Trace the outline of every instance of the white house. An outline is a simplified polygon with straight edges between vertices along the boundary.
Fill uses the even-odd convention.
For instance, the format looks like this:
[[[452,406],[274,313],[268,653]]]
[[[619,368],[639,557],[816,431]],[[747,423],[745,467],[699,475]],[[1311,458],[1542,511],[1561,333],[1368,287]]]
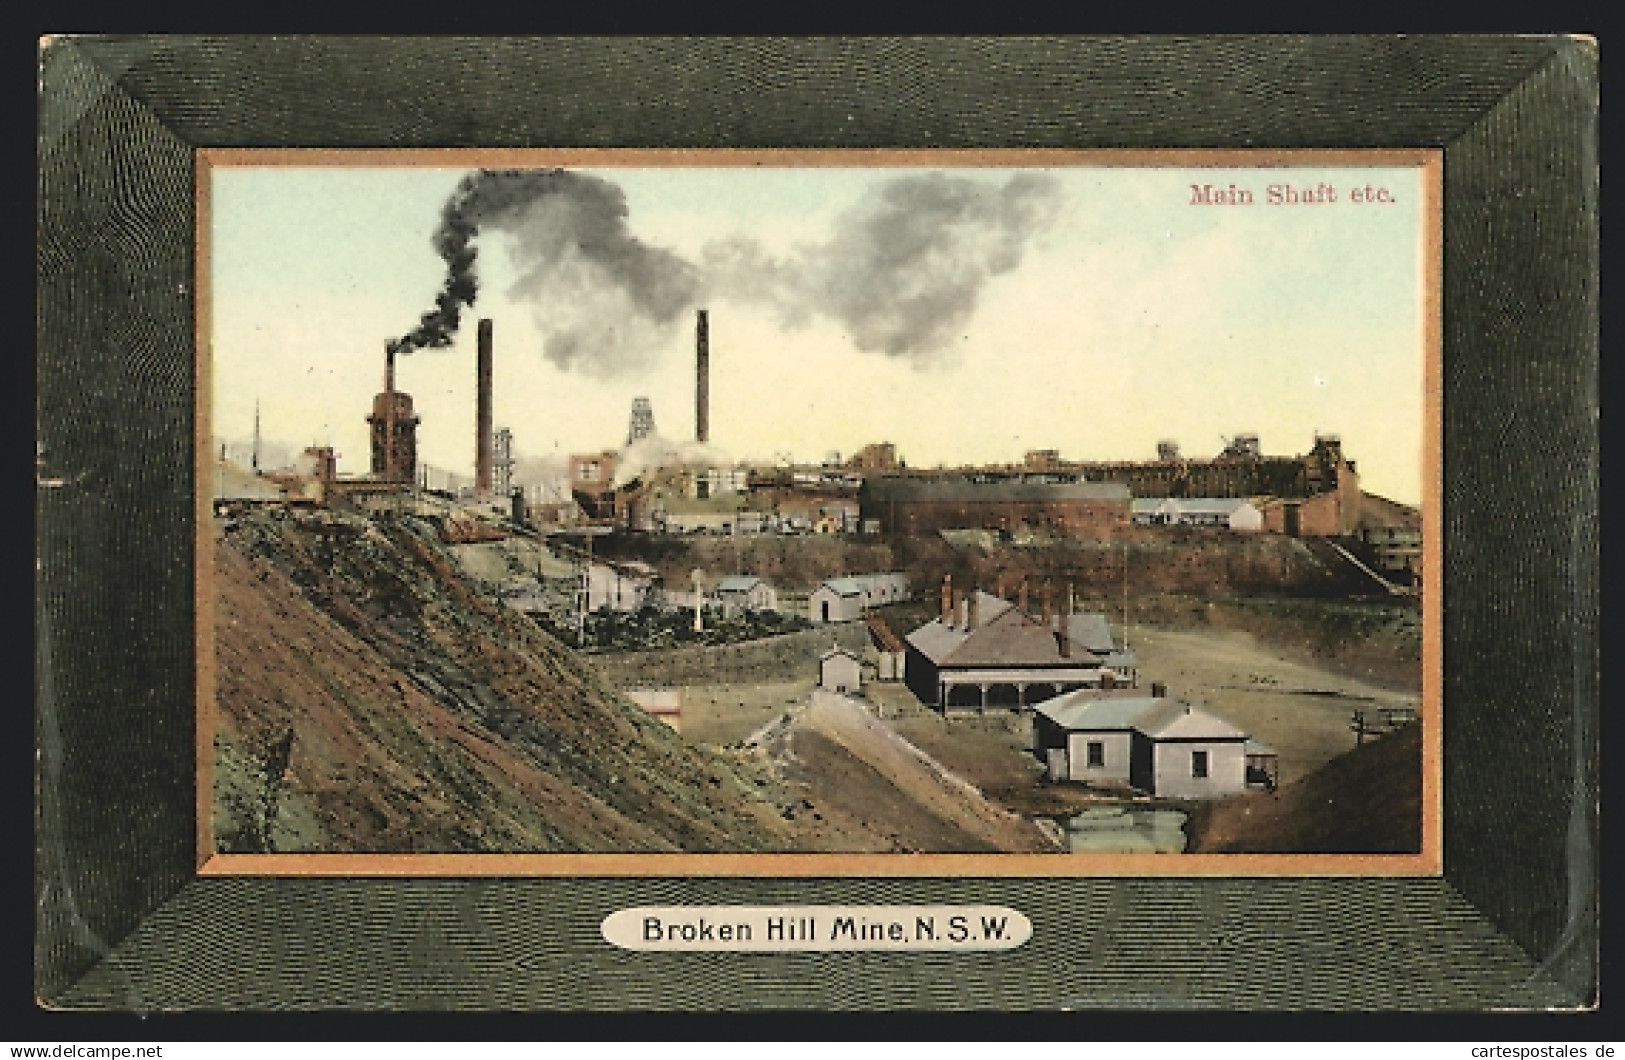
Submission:
[[[777,605],[777,594],[775,589],[759,577],[748,575],[737,575],[723,578],[715,589],[715,599],[726,608],[742,610],[774,610]]]
[[[820,687],[830,691],[849,694],[861,691],[861,663],[857,655],[836,645],[820,657]]]
[[[1061,695],[1035,707],[1034,747],[1052,780],[1071,780],[1106,786],[1128,786],[1162,798],[1200,799],[1227,796],[1247,791],[1249,755],[1273,757],[1273,753],[1250,741],[1247,734],[1227,722],[1179,700],[1156,694],[1150,697],[1110,695],[1087,689]]]
[[[1072,780],[1108,786],[1130,786],[1134,721],[1158,701],[1137,689],[1118,694],[1089,690],[1064,694],[1034,706],[1034,750],[1043,761],[1050,780]]]

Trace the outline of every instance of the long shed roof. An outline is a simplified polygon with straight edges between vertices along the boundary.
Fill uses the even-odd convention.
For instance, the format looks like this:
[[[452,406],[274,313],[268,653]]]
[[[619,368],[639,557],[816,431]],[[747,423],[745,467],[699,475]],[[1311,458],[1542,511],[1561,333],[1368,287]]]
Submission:
[[[1090,482],[1052,483],[1013,481],[978,482],[963,478],[930,479],[902,477],[867,478],[864,489],[874,498],[888,500],[952,502],[957,503],[996,503],[1016,501],[1130,501],[1130,488],[1123,483]]]

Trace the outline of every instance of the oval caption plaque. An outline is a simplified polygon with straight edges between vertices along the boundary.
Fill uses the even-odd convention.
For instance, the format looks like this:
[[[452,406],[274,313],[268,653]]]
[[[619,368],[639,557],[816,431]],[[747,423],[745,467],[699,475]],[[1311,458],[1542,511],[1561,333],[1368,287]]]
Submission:
[[[603,939],[622,949],[662,951],[704,951],[1001,950],[1020,946],[1032,936],[1032,924],[1021,912],[1002,906],[974,905],[913,906],[895,905],[836,906],[644,906],[621,909],[607,916],[599,925]]]

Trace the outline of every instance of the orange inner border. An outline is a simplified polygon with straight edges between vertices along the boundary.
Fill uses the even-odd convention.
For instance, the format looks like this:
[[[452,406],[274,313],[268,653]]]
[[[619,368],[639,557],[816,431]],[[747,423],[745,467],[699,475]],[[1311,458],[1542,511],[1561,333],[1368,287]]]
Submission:
[[[194,458],[197,488],[195,557],[196,673],[196,866],[202,876],[483,877],[566,876],[827,877],[1430,876],[1442,874],[1442,306],[1442,151],[1434,149],[613,149],[383,149],[249,148],[200,150],[195,157],[197,227],[195,234],[196,333]],[[1403,166],[1422,170],[1422,314],[1424,343],[1422,757],[1422,851],[1417,854],[778,854],[716,853],[694,854],[214,854],[212,817],[215,662],[211,483],[212,327],[210,276],[210,176],[213,168],[229,166],[445,167],[544,166],[610,167],[983,167],[1236,168]]]

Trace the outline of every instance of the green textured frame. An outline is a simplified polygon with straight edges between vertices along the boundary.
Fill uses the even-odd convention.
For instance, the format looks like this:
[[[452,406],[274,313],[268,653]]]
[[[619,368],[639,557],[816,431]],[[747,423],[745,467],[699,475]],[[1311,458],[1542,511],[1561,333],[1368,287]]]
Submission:
[[[813,39],[208,38],[140,36],[55,38],[43,47],[39,138],[39,437],[45,486],[38,491],[36,996],[51,1009],[627,1010],[972,1009],[1472,1010],[1590,1006],[1597,967],[1598,394],[1597,59],[1593,43],[1571,38],[1187,38]],[[193,590],[194,154],[202,147],[1432,147],[1444,150],[1444,876],[1428,878],[750,879],[699,878],[367,879],[198,878],[195,867]],[[1035,937],[1019,950],[972,955],[624,953],[601,942],[598,921],[625,904],[1004,903],[1028,914]]]

